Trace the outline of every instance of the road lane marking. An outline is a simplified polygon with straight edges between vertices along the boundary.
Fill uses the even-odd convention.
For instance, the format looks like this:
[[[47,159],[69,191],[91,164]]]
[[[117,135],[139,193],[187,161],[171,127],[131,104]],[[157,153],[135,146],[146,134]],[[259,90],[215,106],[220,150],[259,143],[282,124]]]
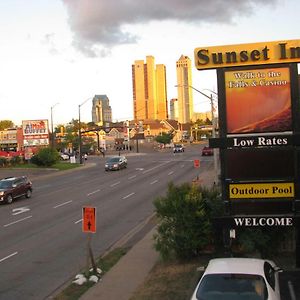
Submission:
[[[171,171],[167,174],[170,175],[171,175],[175,172],[173,171]]]
[[[151,182],[150,185],[152,185],[158,182],[158,180],[155,180]]]
[[[24,218],[23,218],[13,222],[3,225],[3,227],[7,227],[15,224],[30,218],[33,216],[29,216]]]
[[[120,182],[119,180],[118,182],[111,184],[110,187],[113,187],[121,183]]]
[[[129,180],[134,178],[138,175],[134,175],[130,177],[127,179]]]
[[[92,192],[87,194],[87,196],[89,196],[101,191],[99,188],[98,190],[96,190]]]
[[[147,174],[146,173],[151,171],[164,165],[168,163],[170,163],[170,161],[167,161],[154,167],[143,172],[143,174]]]
[[[21,208],[16,208],[12,210],[12,215],[16,215],[26,212],[31,210],[27,207],[19,207]]]
[[[54,207],[52,208],[57,208],[63,206],[72,202],[72,200],[65,202]]]
[[[84,220],[82,219],[79,220],[74,222],[74,224],[77,224],[82,222]]]
[[[1,259],[0,258],[0,263],[4,261],[9,258],[18,254],[18,252],[15,252],[11,254]]]
[[[122,199],[126,199],[134,195],[136,193],[134,192],[133,192],[129,194],[128,195],[123,197]]]

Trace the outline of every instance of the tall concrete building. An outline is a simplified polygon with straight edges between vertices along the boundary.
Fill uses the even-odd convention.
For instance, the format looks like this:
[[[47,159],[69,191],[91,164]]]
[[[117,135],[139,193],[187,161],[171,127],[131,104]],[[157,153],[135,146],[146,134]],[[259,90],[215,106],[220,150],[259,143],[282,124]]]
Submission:
[[[109,98],[105,95],[95,95],[93,99],[92,114],[92,120],[95,124],[102,125],[106,122],[112,122],[112,110],[109,104]]]
[[[178,99],[176,98],[174,98],[170,100],[170,115],[169,119],[172,120],[177,120],[178,122]]]
[[[160,120],[168,118],[167,99],[166,76],[166,69],[164,65],[155,65],[155,60],[153,56],[146,56],[146,63],[142,60],[136,60],[132,68],[133,97],[134,113],[134,119],[138,121],[141,120]]]
[[[188,123],[192,120],[193,114],[193,96],[192,89],[188,86],[192,86],[192,75],[191,60],[186,56],[182,55],[176,63],[177,77],[178,99],[178,119],[179,123],[183,124]]]

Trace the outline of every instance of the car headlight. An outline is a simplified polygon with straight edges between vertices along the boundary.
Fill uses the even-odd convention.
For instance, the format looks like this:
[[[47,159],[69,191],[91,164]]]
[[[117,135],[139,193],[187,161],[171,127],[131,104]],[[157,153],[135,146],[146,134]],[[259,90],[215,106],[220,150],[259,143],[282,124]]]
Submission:
[[[3,196],[4,195],[4,191],[1,191],[0,194],[0,196]]]
[[[108,164],[105,164],[105,167],[108,167]]]

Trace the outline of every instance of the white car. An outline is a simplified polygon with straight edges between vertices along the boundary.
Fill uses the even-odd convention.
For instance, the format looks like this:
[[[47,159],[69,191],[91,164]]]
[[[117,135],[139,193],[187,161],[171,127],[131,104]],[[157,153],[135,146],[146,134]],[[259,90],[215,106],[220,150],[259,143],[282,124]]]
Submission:
[[[174,144],[173,153],[184,152],[184,146],[181,144]]]
[[[274,300],[280,300],[280,293],[278,273],[282,271],[281,269],[277,267],[273,261],[261,259],[249,258],[218,258],[210,260],[210,261],[193,294],[191,300]]]
[[[60,153],[60,159],[63,160],[69,160],[70,156],[69,158],[69,155],[62,153]]]

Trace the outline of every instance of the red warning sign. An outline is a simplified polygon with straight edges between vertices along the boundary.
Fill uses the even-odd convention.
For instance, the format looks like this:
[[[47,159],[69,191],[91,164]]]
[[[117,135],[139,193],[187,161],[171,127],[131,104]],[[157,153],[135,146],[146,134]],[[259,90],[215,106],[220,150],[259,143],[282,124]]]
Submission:
[[[83,232],[88,232],[95,233],[96,231],[96,208],[94,207],[83,207],[82,212],[82,220],[83,218],[82,228]]]
[[[199,168],[200,166],[200,160],[199,159],[195,159],[194,162],[194,168]]]

